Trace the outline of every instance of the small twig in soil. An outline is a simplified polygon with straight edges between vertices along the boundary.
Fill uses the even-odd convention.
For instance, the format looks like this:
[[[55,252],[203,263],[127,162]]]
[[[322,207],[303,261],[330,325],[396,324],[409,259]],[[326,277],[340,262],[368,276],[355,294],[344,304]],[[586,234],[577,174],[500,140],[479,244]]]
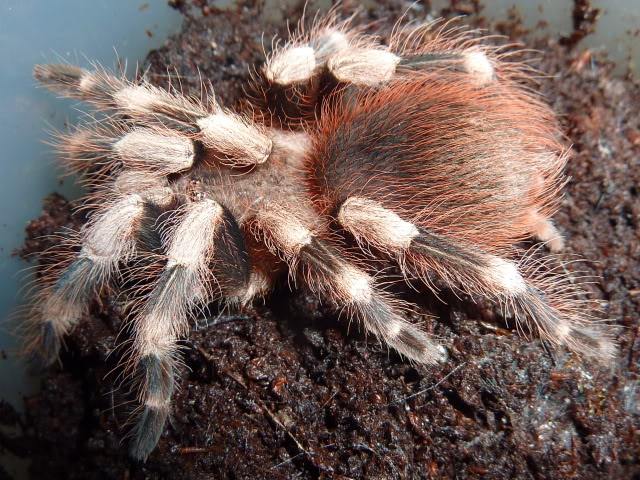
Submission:
[[[397,405],[404,402],[408,401],[410,399],[423,394],[436,388],[445,381],[458,370],[464,366],[465,366],[467,362],[463,362],[463,363],[457,366],[434,385],[410,395],[398,402],[392,402],[388,404],[388,406]]]

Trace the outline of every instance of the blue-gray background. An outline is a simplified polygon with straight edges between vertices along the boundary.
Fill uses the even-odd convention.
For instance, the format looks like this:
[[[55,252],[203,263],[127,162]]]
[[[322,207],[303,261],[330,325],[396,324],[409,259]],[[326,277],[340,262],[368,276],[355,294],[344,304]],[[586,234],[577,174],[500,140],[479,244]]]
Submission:
[[[3,320],[24,301],[19,289],[25,285],[21,271],[28,267],[28,263],[10,254],[24,242],[24,226],[40,213],[43,197],[55,190],[69,197],[77,197],[79,192],[69,177],[61,184],[61,172],[57,167],[50,147],[43,143],[48,137],[46,131],[51,128],[63,129],[66,121],[73,122],[79,114],[73,107],[76,102],[58,99],[48,91],[36,87],[31,75],[32,66],[38,63],[69,61],[75,64],[88,65],[88,59],[95,60],[110,68],[116,67],[118,55],[135,68],[136,60],[143,60],[150,49],[161,46],[168,36],[179,31],[182,17],[162,0],[69,0],[59,1],[37,0],[0,0],[0,287],[0,397],[21,408],[23,395],[34,389],[37,380],[27,376],[14,355],[16,345]],[[0,462],[15,478],[23,478],[25,465],[17,459],[3,457]]]

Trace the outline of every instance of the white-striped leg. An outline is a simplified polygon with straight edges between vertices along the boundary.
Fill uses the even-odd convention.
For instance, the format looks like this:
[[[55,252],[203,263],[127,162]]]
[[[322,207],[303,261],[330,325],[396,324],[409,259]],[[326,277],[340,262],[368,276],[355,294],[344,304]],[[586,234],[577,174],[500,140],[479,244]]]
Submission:
[[[308,37],[288,44],[273,53],[267,61],[263,70],[267,82],[281,87],[298,85],[311,82],[326,68],[339,82],[356,85],[372,86],[387,82],[398,75],[411,72],[435,72],[444,73],[449,72],[469,75],[470,81],[478,85],[490,83],[495,79],[495,67],[486,50],[464,36],[459,37],[426,39],[422,31],[422,42],[406,41],[394,36],[391,47],[380,46],[374,37],[356,34],[334,28],[314,29]]]
[[[99,108],[114,110],[122,114],[121,122],[129,119],[139,125],[166,129],[181,133],[202,144],[212,157],[232,166],[249,166],[265,162],[271,153],[272,145],[271,137],[265,128],[252,123],[249,119],[222,108],[211,99],[211,112],[204,104],[174,92],[169,92],[146,83],[138,85],[100,70],[90,71],[67,65],[39,65],[34,68],[34,76],[45,87],[69,97],[82,99]],[[143,135],[151,133],[142,131],[120,144],[125,150],[140,150],[144,142]],[[162,144],[147,148],[157,150]]]
[[[500,53],[500,48],[481,45],[481,39],[474,35],[478,31],[468,31],[463,27],[451,27],[437,21],[414,28],[410,26],[397,30],[392,36],[389,43],[389,49],[395,53],[398,57],[397,71],[399,75],[410,72],[417,72],[426,73],[437,72],[440,76],[449,73],[466,75],[470,82],[478,86],[486,85],[493,82],[504,73],[514,73],[519,74],[527,67],[523,65],[516,66],[504,60],[510,55]]]
[[[488,83],[494,79],[494,62],[487,53],[488,49],[480,46],[477,40],[455,28],[448,34],[441,29],[435,33],[430,25],[411,30],[396,32],[392,37],[390,47],[379,45],[376,37],[362,34],[358,31],[349,28],[349,21],[341,24],[329,21],[316,25],[306,34],[300,34],[281,48],[276,49],[268,58],[263,69],[264,76],[268,84],[283,87],[299,85],[312,82],[326,68],[338,81],[356,85],[372,86],[389,81],[397,74],[414,71],[425,72],[454,72],[468,74],[471,81],[480,85]]]
[[[100,288],[108,282],[120,263],[126,263],[134,253],[137,227],[144,211],[146,201],[143,193],[124,195],[108,204],[94,215],[93,219],[84,227],[80,235],[82,247],[71,262],[50,285],[45,287],[35,299],[30,317],[34,323],[30,328],[31,344],[28,349],[41,358],[44,363],[48,364],[55,360],[58,354],[62,336],[69,332],[80,320],[86,311],[89,301]]]
[[[133,352],[139,382],[141,410],[137,418],[130,449],[131,456],[143,461],[155,447],[159,439],[169,412],[174,385],[174,368],[176,361],[176,341],[187,333],[190,313],[196,305],[205,303],[212,297],[208,285],[211,276],[209,268],[214,257],[216,243],[225,215],[223,207],[210,199],[185,205],[184,210],[166,238],[167,262],[148,299],[135,320],[135,334]]]
[[[424,332],[417,327],[403,319],[400,313],[403,303],[390,298],[376,287],[374,279],[364,271],[343,259],[343,254],[329,243],[319,238],[289,211],[279,210],[275,205],[270,205],[260,212],[256,218],[257,226],[264,236],[267,245],[284,256],[293,272],[299,263],[305,273],[306,282],[313,289],[347,311],[351,319],[359,321],[366,331],[373,334],[401,354],[417,362],[428,364],[436,363],[444,358],[444,349],[435,342]]]
[[[481,50],[472,49],[468,51],[452,52],[429,52],[405,54],[401,53],[395,53],[384,47],[368,47],[350,48],[335,53],[327,63],[327,68],[338,81],[355,85],[374,86],[389,82],[394,78],[413,72],[425,73],[438,72],[441,76],[450,73],[465,75],[474,85],[485,85],[492,82],[495,78],[494,67],[489,57]]]
[[[374,201],[352,196],[342,204],[337,219],[363,245],[371,245],[397,258],[400,264],[409,268],[425,278],[428,273],[436,273],[457,288],[498,299],[512,309],[519,320],[536,326],[542,336],[557,344],[565,344],[579,352],[605,361],[615,354],[615,346],[607,332],[585,322],[591,316],[588,311],[575,297],[576,289],[563,277],[553,273],[553,269],[545,268],[544,262],[525,261],[522,269],[512,262],[471,247],[459,241],[421,228],[400,218],[397,214]]]
[[[268,84],[274,86],[289,87],[310,82],[325,66],[330,57],[340,50],[365,43],[374,44],[375,38],[361,35],[358,29],[349,28],[351,19],[337,23],[335,15],[329,15],[313,25],[307,33],[301,24],[295,35],[281,47],[274,49],[267,59],[263,68],[263,74]]]
[[[488,55],[482,49],[470,49],[465,51],[449,52],[426,51],[421,53],[406,54],[398,55],[396,70],[398,74],[413,72],[427,73],[432,72],[437,72],[442,75],[449,73],[465,74],[470,82],[479,86],[489,84],[496,79],[494,65]]]
[[[60,135],[55,144],[60,156],[72,172],[107,175],[119,170],[140,170],[161,175],[166,175],[190,169],[196,161],[196,146],[190,138],[166,128],[158,127],[146,127],[130,128],[120,122],[104,127],[78,127],[73,133]]]
[[[562,250],[564,246],[564,240],[562,235],[558,230],[551,219],[547,218],[537,212],[532,214],[531,215],[531,221],[533,233],[537,239],[545,243],[551,251],[558,252]]]

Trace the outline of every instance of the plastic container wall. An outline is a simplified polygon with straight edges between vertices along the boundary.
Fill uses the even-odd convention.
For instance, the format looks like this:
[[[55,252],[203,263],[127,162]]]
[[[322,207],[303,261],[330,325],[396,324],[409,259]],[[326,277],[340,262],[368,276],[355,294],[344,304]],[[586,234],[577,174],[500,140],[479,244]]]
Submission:
[[[53,129],[65,130],[65,121],[75,125],[78,114],[70,106],[76,102],[58,99],[48,91],[36,87],[31,72],[34,65],[40,63],[68,62],[88,66],[90,58],[109,68],[115,68],[119,57],[133,63],[144,59],[149,50],[162,44],[169,34],[179,32],[182,16],[167,5],[166,0],[151,0],[136,2],[129,0],[67,0],[60,2],[41,0],[3,0],[0,5],[0,142],[2,146],[0,182],[0,320],[4,320],[25,301],[19,290],[25,284],[23,271],[27,266],[23,260],[12,256],[12,251],[23,244],[25,224],[38,216],[45,196],[56,190],[69,198],[76,198],[80,192],[69,177],[62,182],[50,147],[42,142],[50,139],[47,131]],[[0,398],[21,409],[23,396],[34,388],[37,379],[27,375],[22,364],[15,357],[16,343],[6,323],[0,324]],[[23,478],[24,468],[16,461],[2,458],[2,463],[15,478]]]

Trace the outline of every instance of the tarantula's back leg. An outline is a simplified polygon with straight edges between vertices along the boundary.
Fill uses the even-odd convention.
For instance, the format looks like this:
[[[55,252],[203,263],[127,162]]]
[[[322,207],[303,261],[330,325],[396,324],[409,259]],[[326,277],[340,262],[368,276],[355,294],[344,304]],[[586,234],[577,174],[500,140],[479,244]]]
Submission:
[[[563,250],[564,246],[564,238],[551,219],[535,210],[530,211],[530,218],[529,222],[531,226],[532,233],[539,241],[544,242],[547,247],[553,252],[559,252]]]
[[[444,349],[419,328],[404,320],[400,314],[404,306],[402,302],[391,298],[378,288],[374,279],[364,271],[343,258],[345,254],[328,241],[320,238],[308,228],[291,211],[270,203],[256,217],[257,228],[268,246],[285,258],[293,273],[300,264],[305,274],[305,282],[313,289],[347,311],[350,320],[357,320],[367,332],[371,333],[401,354],[419,363],[432,364],[444,359]]]
[[[314,120],[315,116],[321,113],[323,103],[337,89],[342,86],[343,79],[333,75],[331,65],[335,58],[341,58],[353,52],[366,56],[369,61],[361,59],[369,68],[370,76],[387,78],[390,71],[389,63],[395,65],[394,55],[378,46],[376,37],[362,34],[363,28],[357,28],[352,25],[353,17],[339,22],[335,11],[314,22],[308,30],[302,21],[296,33],[281,47],[275,48],[268,57],[253,87],[253,103],[261,113],[264,122],[277,126],[291,126],[296,127],[305,122]],[[367,85],[375,83],[371,80]]]
[[[387,83],[408,73],[438,73],[442,75],[454,75],[461,76],[478,87],[496,81],[496,69],[500,65],[489,56],[486,49],[470,45],[463,48],[447,47],[448,43],[435,40],[427,40],[417,48],[410,49],[405,46],[392,45],[388,47],[375,44],[351,46],[335,53],[327,62],[327,69],[339,84],[366,87],[373,87]]]
[[[538,232],[532,222],[532,212],[542,212],[546,217],[556,208],[562,183],[562,147],[557,141],[555,123],[547,108],[517,97],[501,95],[502,87],[498,85],[476,88],[463,79],[441,78],[436,74],[416,76],[360,95],[353,107],[330,110],[318,123],[306,168],[308,183],[316,208],[324,215],[333,216],[365,246],[371,245],[396,257],[400,263],[426,279],[434,272],[454,286],[461,285],[467,292],[497,298],[513,307],[521,318],[537,322],[541,333],[584,353],[594,356],[611,356],[615,350],[609,337],[583,321],[584,310],[571,301],[558,275],[538,276],[534,267],[530,274],[500,256],[520,240]]]
[[[157,185],[151,187],[147,184],[147,189],[134,193],[122,192],[96,212],[80,234],[80,251],[71,258],[67,266],[55,275],[54,279],[39,292],[33,303],[28,332],[27,350],[38,356],[46,364],[53,362],[58,356],[62,337],[76,325],[85,313],[90,301],[101,287],[109,282],[120,263],[125,263],[134,256],[137,230],[149,201],[165,201],[169,195],[164,187]]]
[[[171,226],[162,234],[166,255],[166,264],[134,320],[133,369],[138,380],[139,396],[141,407],[132,433],[133,437],[130,446],[131,456],[139,460],[145,460],[158,442],[170,410],[171,397],[174,390],[174,372],[177,359],[177,340],[186,334],[188,329],[188,320],[194,308],[207,304],[218,292],[226,296],[242,298],[248,287],[249,269],[244,243],[237,223],[225,208],[213,200],[205,199],[200,201],[186,204],[170,220]]]
[[[72,154],[77,150],[84,154],[82,141],[86,140],[91,147],[90,151],[113,153],[128,160],[128,152],[150,153],[155,161],[149,161],[152,167],[157,167],[156,159],[165,158],[170,166],[174,161],[181,162],[176,168],[184,169],[188,159],[195,160],[184,151],[192,148],[197,160],[220,162],[235,167],[246,167],[263,163],[271,156],[272,140],[268,130],[252,122],[247,118],[220,107],[211,99],[211,110],[201,101],[197,101],[175,92],[170,92],[153,86],[145,82],[135,84],[101,70],[90,71],[68,65],[39,65],[34,68],[34,76],[44,86],[65,96],[81,99],[100,109],[116,111],[121,116],[111,125],[116,131],[79,131],[79,135],[68,150]],[[175,150],[177,155],[175,160],[170,159]],[[138,155],[138,161],[145,161]]]
[[[403,219],[393,211],[384,207],[378,202],[358,197],[350,197],[339,207],[338,220],[363,246],[374,247],[394,257],[406,272],[427,279],[430,274],[437,274],[455,288],[459,288],[471,294],[478,294],[497,299],[513,310],[518,320],[535,326],[543,337],[556,344],[565,344],[575,351],[606,362],[615,354],[616,348],[607,330],[585,322],[591,315],[575,295],[580,292],[563,276],[557,273],[542,260],[525,259],[521,262],[522,268],[512,262],[435,231],[430,231]]]
[[[314,24],[307,33],[301,26],[297,35],[283,47],[275,49],[268,58],[262,70],[262,81],[256,85],[256,103],[266,111],[265,120],[272,121],[273,114],[283,124],[295,123],[321,113],[323,100],[342,86],[371,87],[386,83],[403,75],[419,72],[462,76],[474,85],[479,86],[491,83],[499,78],[506,79],[514,72],[518,77],[520,67],[501,60],[503,55],[494,54],[495,49],[484,47],[458,28],[453,28],[448,32],[432,23],[413,29],[406,28],[395,31],[388,47],[379,44],[377,37],[363,34],[361,30],[351,29],[349,21],[338,23],[334,15]]]

